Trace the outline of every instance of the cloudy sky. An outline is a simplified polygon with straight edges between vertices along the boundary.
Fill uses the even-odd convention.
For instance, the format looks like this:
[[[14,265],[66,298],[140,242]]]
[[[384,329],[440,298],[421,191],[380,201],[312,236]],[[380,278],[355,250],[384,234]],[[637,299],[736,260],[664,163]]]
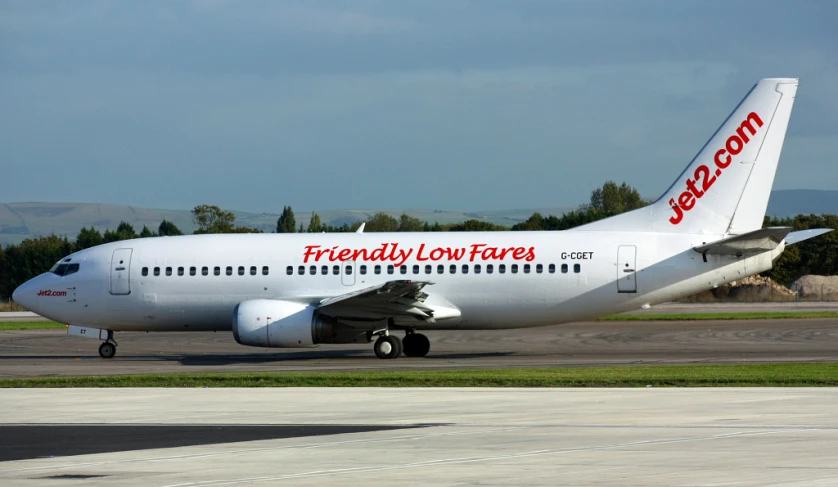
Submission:
[[[467,210],[572,206],[586,201],[592,189],[608,179],[628,182],[650,198],[663,192],[752,85],[761,77],[800,77],[801,82],[775,188],[838,189],[838,3],[830,1],[594,1],[590,0],[500,1],[486,0],[348,1],[4,1],[0,1],[0,202],[37,201],[97,202],[185,210],[203,202],[240,210],[277,212],[286,204],[302,209],[363,208],[437,208]]]

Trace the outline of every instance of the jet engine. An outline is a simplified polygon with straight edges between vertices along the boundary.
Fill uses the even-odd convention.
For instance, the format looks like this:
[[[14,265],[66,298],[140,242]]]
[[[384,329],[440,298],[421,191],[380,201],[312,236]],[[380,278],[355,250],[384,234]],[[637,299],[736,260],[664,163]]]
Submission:
[[[289,301],[257,299],[240,302],[234,309],[232,329],[236,343],[250,346],[284,348],[296,348],[313,347],[320,343],[345,343],[368,342],[366,327],[356,328],[339,323],[329,317],[321,315],[313,306]]]

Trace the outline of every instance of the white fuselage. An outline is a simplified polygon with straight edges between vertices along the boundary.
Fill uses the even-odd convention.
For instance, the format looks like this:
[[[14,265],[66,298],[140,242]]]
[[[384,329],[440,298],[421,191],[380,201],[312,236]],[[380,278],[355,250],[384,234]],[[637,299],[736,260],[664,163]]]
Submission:
[[[691,248],[724,236],[602,231],[567,231],[559,232],[532,232],[257,234],[209,235],[148,238],[110,243],[69,255],[70,263],[79,264],[78,271],[63,277],[47,272],[17,289],[15,299],[39,314],[63,323],[120,331],[163,331],[230,330],[236,304],[255,299],[284,300],[316,305],[320,300],[394,280],[430,281],[424,291],[459,309],[459,317],[409,324],[417,329],[492,329],[534,327],[582,320],[676,299],[769,269],[784,246],[746,258],[700,254]]]

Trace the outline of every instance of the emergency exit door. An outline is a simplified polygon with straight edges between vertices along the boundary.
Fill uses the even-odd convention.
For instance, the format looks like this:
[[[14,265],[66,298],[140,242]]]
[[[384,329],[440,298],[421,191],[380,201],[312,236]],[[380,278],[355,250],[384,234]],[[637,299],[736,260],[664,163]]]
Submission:
[[[617,287],[619,293],[637,293],[636,272],[636,246],[630,245],[618,246],[617,269]]]
[[[126,295],[130,294],[130,262],[132,253],[132,249],[116,249],[113,254],[111,263],[110,286],[110,293],[114,295]]]

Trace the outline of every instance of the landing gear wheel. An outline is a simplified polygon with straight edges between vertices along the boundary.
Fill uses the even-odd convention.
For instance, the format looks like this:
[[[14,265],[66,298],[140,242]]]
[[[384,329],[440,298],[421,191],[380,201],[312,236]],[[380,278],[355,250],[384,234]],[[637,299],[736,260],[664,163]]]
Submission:
[[[428,338],[424,334],[410,333],[403,338],[403,351],[406,356],[411,357],[423,357],[427,355],[430,349],[430,343]]]
[[[114,357],[116,353],[116,345],[112,343],[108,342],[103,342],[99,348],[99,353],[102,358],[110,359]]]
[[[398,337],[390,335],[391,336],[380,336],[376,341],[374,345],[374,351],[377,357],[383,359],[394,359],[400,356],[402,352],[402,342]]]

